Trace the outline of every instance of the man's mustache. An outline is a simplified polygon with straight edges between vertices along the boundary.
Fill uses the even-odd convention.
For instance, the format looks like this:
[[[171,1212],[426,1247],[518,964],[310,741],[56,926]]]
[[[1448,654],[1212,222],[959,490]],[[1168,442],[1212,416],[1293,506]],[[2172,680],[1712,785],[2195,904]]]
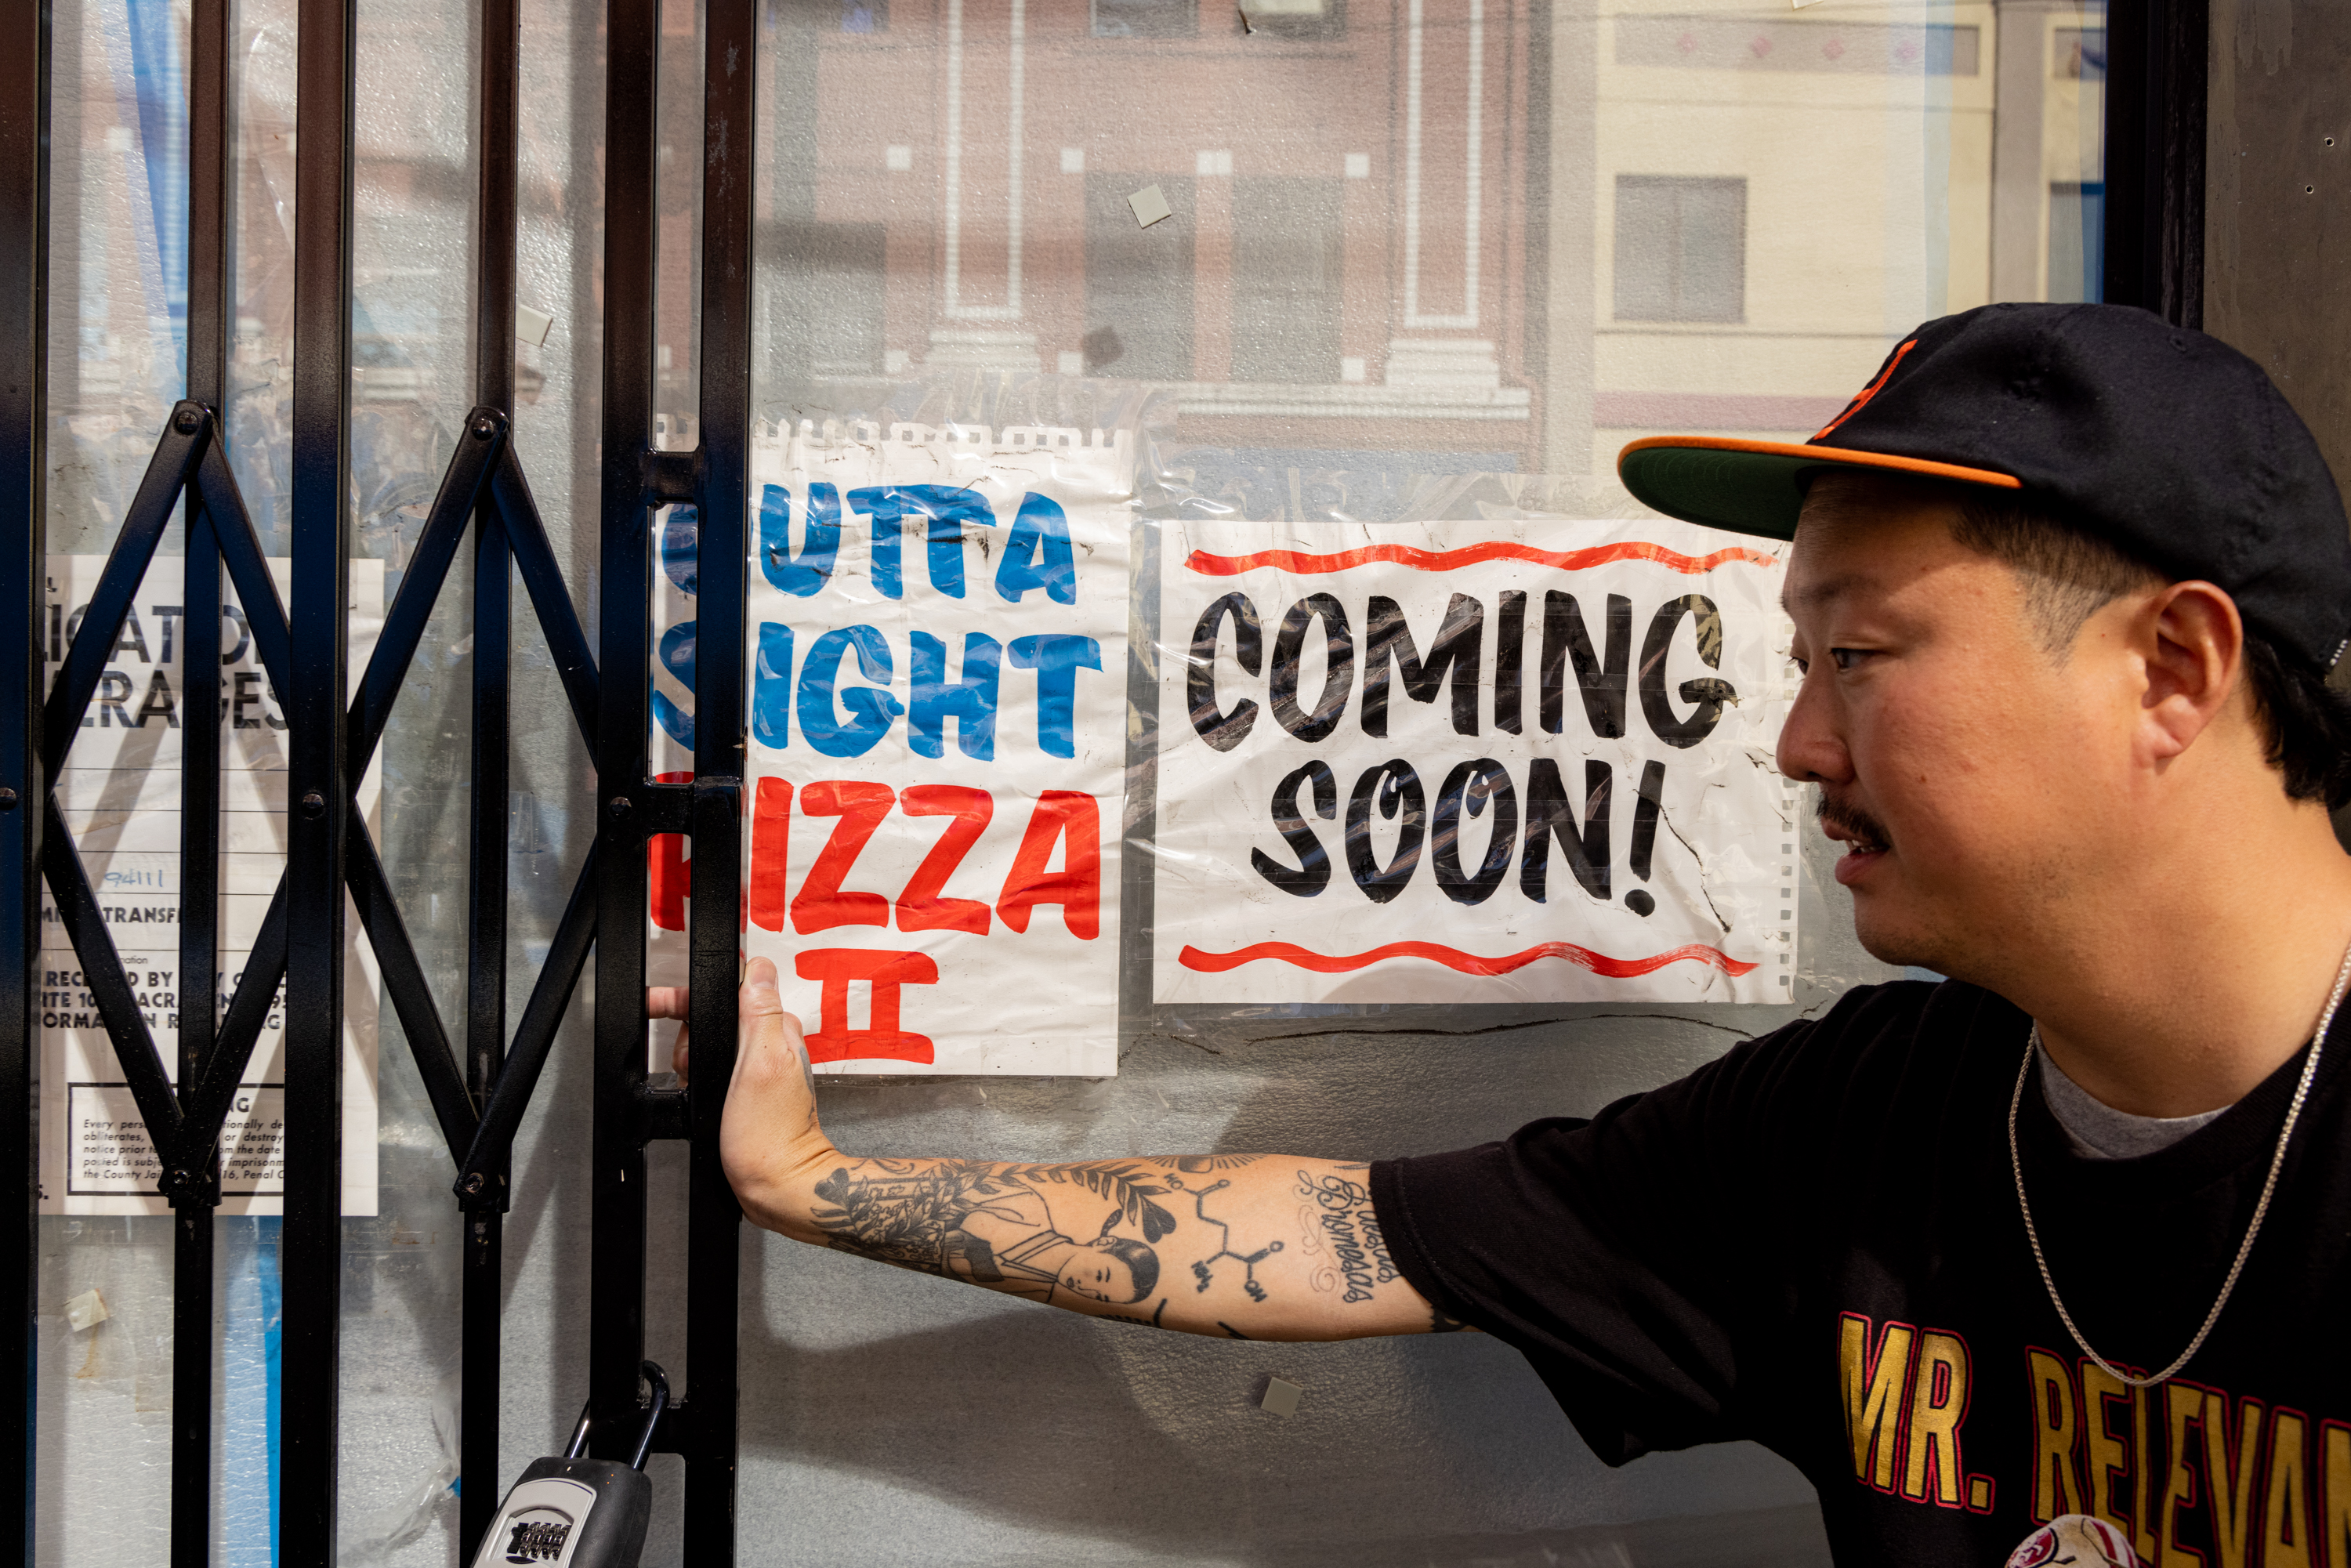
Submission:
[[[1834,799],[1823,792],[1816,809],[1816,815],[1824,831],[1851,841],[1880,848],[1890,847],[1890,838],[1884,825],[1867,812],[1850,803]]]

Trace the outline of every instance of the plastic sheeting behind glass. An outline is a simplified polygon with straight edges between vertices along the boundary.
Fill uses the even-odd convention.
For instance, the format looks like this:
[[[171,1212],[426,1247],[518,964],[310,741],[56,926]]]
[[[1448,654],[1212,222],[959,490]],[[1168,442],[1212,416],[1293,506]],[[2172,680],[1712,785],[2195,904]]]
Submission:
[[[1113,423],[1114,382],[1157,389],[1132,424],[1140,462],[1124,892],[1129,930],[1115,1080],[823,1078],[826,1128],[845,1150],[1048,1160],[1215,1148],[1372,1157],[1463,1145],[1545,1113],[1585,1114],[1890,973],[1862,953],[1802,792],[1790,801],[1800,831],[1729,847],[1656,895],[1687,897],[1740,861],[1750,919],[1801,932],[1785,1001],[1547,1003],[1531,968],[1524,998],[1447,1011],[1361,990],[1314,1002],[1191,1001],[1167,988],[1169,871],[1280,848],[1259,787],[1243,830],[1176,844],[1168,828],[1175,758],[1207,780],[1172,806],[1213,818],[1221,778],[1181,694],[1200,608],[1238,576],[1171,610],[1175,551],[1457,545],[1468,528],[1520,542],[1656,531],[1614,479],[1624,443],[1667,431],[1801,442],[1833,417],[1919,320],[1996,299],[2096,297],[2104,10],[2065,4],[1525,5],[1501,0],[1295,0],[1238,6],[1186,0],[828,0],[772,5],[761,56],[756,392],[785,490],[815,493],[825,443],[869,420],[881,444],[1015,439],[1008,426]],[[1810,1488],[1776,1458],[1734,1447],[1600,1468],[1507,1350],[1465,1339],[1291,1348],[1209,1344],[1027,1314],[764,1238],[746,1328],[741,1528],[746,1559],[831,1564],[896,1562],[946,1539],[986,1561],[1386,1563],[1823,1560]],[[1207,634],[1217,703],[1268,699],[1228,621]],[[1313,1421],[1268,1421],[1249,1396],[1271,1374],[1307,1386]],[[1491,639],[1523,589],[1498,578],[1479,597]],[[1270,580],[1259,611],[1266,651],[1294,591]],[[1420,654],[1446,604],[1404,605]],[[997,1011],[964,1003],[970,1040],[996,1041]],[[1392,695],[1398,735],[1437,712]],[[818,634],[822,595],[802,601],[795,632]],[[1643,758],[1615,764],[1626,812]],[[1332,851],[1331,905],[1356,896]],[[1310,908],[1257,888],[1294,927]],[[1483,747],[1440,732],[1394,747]],[[874,605],[884,639],[912,609]]]

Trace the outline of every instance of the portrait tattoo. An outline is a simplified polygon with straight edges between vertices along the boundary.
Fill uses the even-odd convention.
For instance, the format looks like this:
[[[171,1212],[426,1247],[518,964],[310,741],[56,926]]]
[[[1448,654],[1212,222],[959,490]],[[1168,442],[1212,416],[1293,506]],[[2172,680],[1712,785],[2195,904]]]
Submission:
[[[1296,1193],[1303,1201],[1299,1217],[1305,1248],[1321,1260],[1310,1267],[1310,1282],[1321,1292],[1343,1288],[1342,1301],[1352,1304],[1374,1301],[1375,1289],[1400,1277],[1390,1258],[1366,1186],[1334,1172],[1317,1174],[1299,1170]]]
[[[912,1162],[869,1158],[839,1167],[817,1185],[813,1220],[836,1249],[1044,1302],[1066,1296],[1116,1305],[1147,1301],[1157,1288],[1162,1267],[1155,1245],[1175,1228],[1176,1218],[1154,1199],[1166,1196],[1176,1184],[1144,1166],[1119,1161],[1056,1166],[1000,1165],[956,1160]],[[1119,1234],[1123,1225],[1141,1235]]]

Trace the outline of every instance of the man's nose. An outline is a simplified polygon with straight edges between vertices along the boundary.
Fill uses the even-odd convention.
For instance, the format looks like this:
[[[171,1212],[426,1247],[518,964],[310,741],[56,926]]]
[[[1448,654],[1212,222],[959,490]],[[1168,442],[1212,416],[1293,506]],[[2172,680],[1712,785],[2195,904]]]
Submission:
[[[1800,782],[1845,783],[1853,777],[1852,760],[1843,735],[1842,716],[1823,682],[1808,674],[1800,684],[1797,695],[1783,724],[1775,751],[1776,765],[1786,777]]]

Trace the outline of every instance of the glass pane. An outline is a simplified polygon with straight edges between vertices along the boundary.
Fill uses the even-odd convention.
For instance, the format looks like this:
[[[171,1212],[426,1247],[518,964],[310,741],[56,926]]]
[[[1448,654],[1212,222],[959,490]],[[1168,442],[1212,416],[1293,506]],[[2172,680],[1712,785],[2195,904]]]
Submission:
[[[828,3],[774,9],[763,52],[757,403],[777,435],[857,419],[1005,425],[1157,389],[1149,483],[1163,514],[1377,525],[1406,519],[1433,486],[1593,519],[1642,515],[1614,481],[1616,451],[1637,436],[1675,432],[1802,441],[1832,418],[1918,321],[2000,298],[2096,298],[2101,264],[2103,7],[1839,5],[1731,12],[1673,4],[1528,8],[1479,0],[1291,0],[1228,9],[1186,0],[886,7]],[[1001,1560],[1061,1557],[1112,1539],[1135,1562],[1218,1561],[1237,1538],[1286,1562],[1533,1562],[1573,1552],[1723,1563],[1823,1561],[1813,1490],[1776,1458],[1738,1447],[1656,1457],[1611,1473],[1583,1452],[1513,1354],[1490,1343],[1360,1343],[1314,1357],[1060,1325],[762,1240],[758,1280],[773,1336],[746,1338],[742,1528],[747,1560],[886,1563],[939,1531],[977,1527]],[[828,1131],[856,1153],[1071,1158],[1201,1147],[1378,1155],[1456,1147],[1676,1077],[1791,1010],[1530,1008],[1490,1030],[1460,1032],[1413,1009],[1290,1009],[1279,1025],[1129,1004],[1117,1079],[1100,1082],[822,1079]],[[1858,950],[1825,842],[1809,821],[1780,849],[1802,936],[1789,996],[1809,1007],[1888,973]],[[1345,1413],[1322,1437],[1248,1425],[1250,1379],[1304,1365]],[[1083,1454],[1105,1479],[1075,1501],[1002,1454]],[[991,1443],[904,1413],[980,1398]],[[1289,1495],[1347,1495],[1346,1518],[1267,1501],[1268,1469]]]

